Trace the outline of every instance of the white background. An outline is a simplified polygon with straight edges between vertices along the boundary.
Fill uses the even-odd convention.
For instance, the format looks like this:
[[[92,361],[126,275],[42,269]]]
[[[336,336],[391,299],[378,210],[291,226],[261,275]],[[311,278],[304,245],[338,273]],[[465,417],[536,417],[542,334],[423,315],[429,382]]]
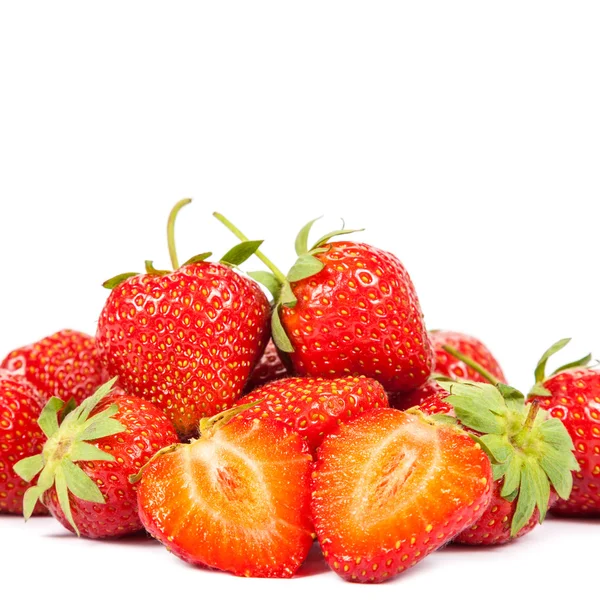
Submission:
[[[195,200],[181,212],[177,229],[180,259],[210,249],[220,256],[235,240],[210,215],[213,210],[224,212],[253,238],[265,238],[264,251],[286,270],[292,261],[294,233],[309,219],[324,213],[321,229],[336,227],[343,216],[349,226],[367,228],[357,238],[397,253],[413,277],[429,327],[462,330],[479,336],[493,349],[513,384],[527,389],[537,357],[557,338],[574,337],[564,361],[592,351],[600,355],[599,224],[600,168],[600,8],[596,2],[520,2],[164,2],[4,2],[0,12],[0,354],[68,326],[92,333],[106,294],[100,282],[119,272],[142,269],[144,259],[155,259],[157,268],[169,266],[164,228],[171,205],[184,196]],[[560,589],[596,589],[599,521],[551,521],[512,546],[488,551],[447,549],[429,558],[412,572],[378,588],[346,585],[332,573],[286,582],[245,581],[189,568],[151,542],[90,543],[62,535],[61,527],[48,518],[23,527],[19,519],[1,517],[0,522],[0,566],[13,579],[54,576],[64,598],[75,598],[89,570],[115,571],[112,587],[125,585],[141,597],[209,593],[292,597],[411,593],[460,599],[464,584],[477,593],[500,594],[499,578],[554,598]],[[68,568],[68,583],[58,584]]]

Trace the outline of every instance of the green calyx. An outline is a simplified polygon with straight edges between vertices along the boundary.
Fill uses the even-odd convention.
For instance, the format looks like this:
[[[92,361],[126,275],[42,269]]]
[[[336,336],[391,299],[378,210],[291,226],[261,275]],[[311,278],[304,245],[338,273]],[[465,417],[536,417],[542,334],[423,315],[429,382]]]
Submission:
[[[535,377],[535,383],[528,395],[529,397],[536,396],[548,397],[552,394],[545,388],[543,384],[548,378],[546,375],[546,368],[548,360],[566,346],[571,340],[571,338],[564,338],[553,344],[542,356],[538,362],[534,373]],[[581,358],[561,366],[553,371],[549,377],[553,376],[569,369],[588,366],[592,359],[592,355],[589,354]]]
[[[278,348],[287,353],[294,353],[294,347],[281,322],[280,311],[282,307],[292,308],[297,304],[297,299],[293,292],[291,284],[308,278],[320,272],[324,267],[324,263],[318,259],[318,255],[328,250],[327,243],[331,238],[363,230],[352,230],[343,228],[328,233],[317,240],[313,245],[309,247],[308,239],[312,227],[319,218],[309,221],[300,231],[295,239],[296,260],[286,275],[269,259],[259,249],[254,253],[267,267],[270,271],[258,271],[248,272],[248,275],[267,288],[273,297],[273,305],[271,327],[273,340]],[[216,212],[212,215],[243,242],[249,239],[224,216]]]
[[[491,461],[495,481],[503,480],[501,496],[508,501],[517,503],[511,526],[511,535],[515,536],[529,521],[537,506],[539,513],[539,522],[543,521],[547,512],[552,486],[560,498],[567,499],[571,492],[573,481],[572,472],[580,469],[573,453],[573,443],[563,423],[540,408],[538,402],[526,403],[525,398],[519,391],[505,384],[496,385],[477,383],[438,381],[439,385],[451,394],[445,401],[452,405],[458,423],[472,431]]]
[[[110,392],[117,378],[115,378],[96,389],[95,393],[66,415],[59,426],[58,413],[63,410],[65,404],[60,398],[52,397],[43,409],[38,420],[39,426],[48,438],[40,454],[23,459],[14,466],[15,472],[27,482],[31,482],[39,473],[37,484],[29,488],[24,495],[23,513],[26,520],[31,516],[38,501],[42,498],[43,494],[54,486],[61,508],[66,518],[78,536],[79,531],[74,521],[69,501],[69,492],[80,499],[91,502],[104,503],[104,497],[96,484],[76,463],[80,461],[115,461],[114,457],[88,442],[126,431],[126,427],[113,417],[118,411],[118,407],[114,404],[94,416],[89,416],[95,408]]]
[[[494,376],[481,365],[470,357],[462,353],[450,345],[443,345],[442,349],[449,354],[462,362],[479,374],[487,381],[493,385],[495,385],[499,383],[498,379]]]
[[[153,261],[145,261],[145,270],[148,275],[159,276],[165,275],[180,268],[175,242],[175,224],[177,216],[182,207],[192,203],[191,199],[187,198],[176,203],[169,214],[167,226],[167,237],[169,254],[172,266],[172,270],[163,270],[154,268]],[[239,266],[251,256],[255,253],[262,243],[262,241],[257,241],[245,240],[228,251],[219,261],[223,264],[234,268]],[[106,289],[112,290],[124,281],[132,277],[141,274],[138,272],[125,272],[109,279],[102,284]],[[206,252],[195,255],[181,265],[185,266],[205,261],[212,256],[212,252]]]

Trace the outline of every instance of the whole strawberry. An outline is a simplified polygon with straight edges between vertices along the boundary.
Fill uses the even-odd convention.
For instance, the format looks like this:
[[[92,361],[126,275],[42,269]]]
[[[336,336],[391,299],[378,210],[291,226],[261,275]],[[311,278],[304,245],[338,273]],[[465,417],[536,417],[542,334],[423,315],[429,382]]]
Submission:
[[[1,367],[24,376],[41,391],[46,401],[55,396],[68,400],[73,399],[77,405],[93,393],[107,378],[97,354],[94,338],[84,333],[68,329],[64,329],[44,338],[37,342],[10,352],[1,363]]]
[[[570,494],[573,478],[571,472],[579,469],[573,456],[571,440],[562,423],[539,408],[539,404],[526,405],[523,394],[505,384],[458,383],[444,381],[439,384],[449,393],[445,400],[432,399],[419,405],[419,410],[443,420],[456,418],[458,423],[477,436],[492,461],[493,479],[491,502],[479,519],[455,538],[453,542],[472,545],[492,545],[503,544],[526,534],[544,520],[547,511],[556,499],[556,495],[565,498]]]
[[[304,377],[286,378],[266,384],[241,399],[238,404],[259,403],[243,413],[240,418],[279,420],[291,426],[307,441],[310,451],[314,452],[322,441],[324,436],[340,423],[369,410],[389,406],[384,388],[377,381],[363,376],[357,377],[350,377],[331,379]]]
[[[272,336],[278,348],[286,353],[295,374],[305,376],[338,377],[349,375],[364,375],[378,380],[388,392],[413,390],[426,381],[433,369],[434,357],[415,290],[407,271],[396,256],[368,244],[352,242],[330,242],[331,238],[351,231],[343,230],[329,233],[321,238],[309,249],[307,240],[313,220],[301,230],[296,240],[297,259],[286,277],[262,253],[256,253],[271,269],[272,273],[256,272],[250,274],[273,291],[275,302],[272,318]],[[216,217],[242,239],[243,235],[221,215],[215,213]]]
[[[499,364],[488,348],[478,339],[463,333],[439,330],[429,331],[429,336],[435,350],[436,364],[435,370],[437,375],[441,375],[451,379],[497,384],[507,382]],[[408,392],[397,392],[389,395],[390,406],[403,410],[419,405],[423,402],[443,399],[448,393],[433,379],[431,379],[415,390]]]
[[[288,376],[288,371],[286,367],[282,362],[276,347],[272,340],[269,341],[259,361],[254,368],[245,389],[245,394],[269,382],[284,378]]]
[[[319,449],[312,480],[312,496],[311,505],[315,530],[324,555],[330,567],[343,578],[355,582],[381,582],[409,569],[479,518],[489,502],[492,472],[490,462],[480,446],[456,425],[438,424],[422,415],[383,408],[373,410],[340,425],[338,429],[326,437]]]
[[[530,400],[538,401],[551,416],[561,420],[573,440],[575,456],[580,466],[580,471],[574,475],[573,490],[568,498],[560,498],[552,507],[551,512],[567,516],[600,516],[600,371],[585,367],[591,359],[591,355],[557,369],[552,375],[546,377],[545,370],[547,360],[570,341],[565,339],[552,346],[541,359],[536,370],[536,383],[530,395]]]
[[[148,261],[146,274],[127,273],[112,279],[104,285],[112,290],[99,319],[96,339],[100,356],[110,376],[119,376],[119,384],[127,392],[151,401],[166,412],[182,439],[194,435],[200,418],[215,414],[229,406],[240,397],[250,375],[268,340],[270,308],[267,298],[256,283],[231,268],[247,259],[259,246],[261,242],[247,242],[234,247],[218,263],[206,262],[210,253],[196,256],[180,267],[175,252],[173,230],[176,213],[190,200],[184,200],[177,204],[171,213],[168,232],[173,271],[158,271]]]
[[[34,506],[41,498],[54,517],[68,529],[88,538],[102,538],[122,536],[143,529],[138,514],[135,486],[129,482],[129,476],[134,474],[159,450],[178,441],[174,428],[163,413],[153,405],[139,398],[118,393],[110,394],[114,379],[99,388],[95,393],[67,415],[59,427],[57,414],[65,404],[54,396],[43,409],[38,422],[47,437],[41,453],[21,460],[14,469],[25,481],[30,482],[39,474],[36,485],[28,489],[24,496],[23,511],[26,518],[30,516]]]
[[[15,464],[22,459],[37,454],[41,451],[45,438],[37,422],[39,415],[44,404],[44,400],[39,390],[22,376],[0,368],[0,513],[23,514],[23,497],[30,485],[21,479],[14,471]],[[37,502],[32,514],[47,514],[45,507]]]
[[[225,570],[239,576],[289,578],[296,572],[306,557],[312,544],[310,512],[310,492],[311,456],[305,443],[297,433],[283,423],[272,420],[230,419],[249,405],[242,405],[201,421],[200,437],[188,444],[179,444],[156,456],[140,474],[141,480],[138,490],[139,513],[146,530],[176,555],[191,564]]]

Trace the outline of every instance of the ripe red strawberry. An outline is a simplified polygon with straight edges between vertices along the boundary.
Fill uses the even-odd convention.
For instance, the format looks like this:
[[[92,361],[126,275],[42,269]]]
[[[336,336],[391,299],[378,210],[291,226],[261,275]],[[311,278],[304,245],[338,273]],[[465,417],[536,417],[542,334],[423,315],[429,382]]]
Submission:
[[[335,379],[301,377],[288,378],[269,383],[242,398],[239,403],[259,403],[243,413],[239,418],[255,418],[271,420],[280,420],[294,428],[307,441],[310,451],[314,452],[325,436],[340,423],[369,410],[388,406],[387,396],[382,386],[375,380],[361,376]]]
[[[143,529],[138,516],[135,486],[129,482],[129,476],[135,474],[160,449],[178,441],[175,431],[165,415],[153,405],[133,396],[109,393],[114,379],[99,388],[94,394],[66,416],[59,427],[56,415],[65,403],[54,396],[43,409],[39,419],[39,425],[48,438],[41,453],[21,460],[14,469],[28,483],[39,473],[37,484],[26,491],[23,505],[25,518],[29,517],[36,502],[41,498],[52,514],[68,529],[86,537],[99,538],[122,536]]]
[[[455,332],[438,330],[429,332],[429,336],[435,350],[436,362],[435,373],[453,379],[460,379],[486,383],[506,383],[506,379],[498,362],[488,349],[480,340],[466,334]],[[448,394],[435,380],[431,379],[417,389],[409,392],[397,392],[389,395],[390,406],[403,410],[419,405],[423,402],[441,400]]]
[[[77,405],[93,393],[107,378],[97,354],[94,338],[84,333],[66,328],[37,342],[12,351],[2,362],[0,366],[25,377],[41,391],[46,402],[54,395],[69,401],[72,397]]]
[[[320,448],[313,474],[311,506],[315,528],[325,559],[338,575],[350,581],[363,582],[380,582],[406,570],[449,541],[459,532],[479,518],[490,499],[491,465],[481,447],[455,425],[437,424],[420,414],[412,414],[384,408],[371,411],[341,425],[337,431],[327,436]]]
[[[269,340],[262,356],[252,372],[245,389],[245,394],[269,382],[284,378],[288,376],[288,370],[281,360],[276,347],[272,340]]]
[[[572,483],[572,471],[578,468],[573,456],[571,440],[559,420],[553,419],[544,411],[539,411],[539,405],[527,406],[521,393],[503,384],[496,387],[489,384],[439,382],[449,393],[445,400],[433,399],[420,405],[419,410],[429,414],[454,415],[460,424],[478,436],[493,464],[492,500],[479,519],[455,538],[456,543],[494,545],[508,542],[526,534],[545,518],[546,512],[556,499],[553,487],[561,498],[568,497]]]
[[[600,370],[585,368],[592,356],[587,356],[579,361],[561,367],[547,378],[545,374],[546,360],[567,344],[569,340],[561,340],[544,355],[536,370],[536,384],[529,399],[539,401],[551,416],[561,420],[572,438],[574,445],[574,452],[581,470],[574,475],[573,489],[568,499],[559,499],[551,509],[553,513],[568,516],[600,516]]]
[[[0,368],[0,513],[23,514],[23,496],[30,485],[22,480],[13,470],[14,465],[22,459],[41,452],[45,437],[37,422],[44,402],[39,390],[22,376]],[[33,514],[47,514],[45,507],[39,503],[34,508]]]
[[[210,419],[202,419],[200,438],[155,458],[144,469],[138,491],[140,516],[146,529],[172,552],[189,563],[229,571],[239,576],[258,577],[291,577],[303,562],[312,544],[309,502],[311,458],[305,443],[297,433],[281,422],[253,420],[228,420],[245,407],[237,407]]]
[[[280,350],[286,352],[295,374],[305,376],[340,377],[348,375],[363,375],[377,379],[388,392],[414,390],[428,379],[434,364],[433,351],[424,325],[422,313],[414,287],[406,269],[394,255],[364,243],[329,241],[333,237],[351,231],[343,230],[324,235],[309,251],[307,239],[314,220],[301,230],[296,240],[297,260],[286,277],[261,252],[256,255],[271,268],[272,273],[256,272],[250,274],[269,287],[274,296],[275,304],[272,316],[272,337]],[[221,215],[215,213],[216,217],[242,239],[243,235]]]
[[[100,356],[110,376],[119,376],[119,383],[125,391],[153,402],[165,412],[183,439],[193,435],[201,418],[215,414],[227,407],[240,397],[250,375],[268,340],[270,307],[267,298],[255,282],[235,271],[230,265],[240,264],[256,250],[261,242],[249,242],[236,246],[217,263],[205,262],[209,254],[198,255],[180,267],[175,256],[172,225],[179,209],[190,201],[181,201],[173,210],[170,218],[169,241],[174,271],[158,271],[147,262],[148,273],[144,275],[128,273],[107,282],[106,286],[113,288],[98,321],[97,342]]]

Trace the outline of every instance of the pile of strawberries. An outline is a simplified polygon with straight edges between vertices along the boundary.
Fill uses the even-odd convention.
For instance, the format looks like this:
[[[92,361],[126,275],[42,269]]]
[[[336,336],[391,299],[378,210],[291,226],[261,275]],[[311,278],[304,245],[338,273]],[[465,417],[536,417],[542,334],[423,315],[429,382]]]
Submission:
[[[296,237],[297,259],[285,275],[261,252],[261,242],[249,239],[222,215],[214,214],[240,241],[218,261],[209,261],[210,253],[199,254],[179,266],[174,240],[174,223],[185,199],[169,215],[168,234],[172,270],[160,270],[147,260],[144,273],[127,272],[104,283],[110,291],[94,337],[67,329],[9,353],[0,365],[0,512],[31,515],[51,514],[75,534],[92,538],[122,536],[144,529],[186,562],[251,577],[293,577],[316,539],[330,568],[349,582],[380,582],[399,575],[446,543],[500,545],[526,534],[543,521],[547,512],[583,517],[600,514],[600,371],[589,367],[590,355],[546,375],[547,361],[569,341],[561,340],[545,353],[535,369],[535,385],[526,396],[508,385],[497,361],[481,342],[465,334],[426,330],[416,291],[404,266],[393,254],[364,243],[333,240],[352,231],[333,231],[309,245],[312,221]],[[254,254],[269,270],[243,273],[240,266]]]

